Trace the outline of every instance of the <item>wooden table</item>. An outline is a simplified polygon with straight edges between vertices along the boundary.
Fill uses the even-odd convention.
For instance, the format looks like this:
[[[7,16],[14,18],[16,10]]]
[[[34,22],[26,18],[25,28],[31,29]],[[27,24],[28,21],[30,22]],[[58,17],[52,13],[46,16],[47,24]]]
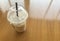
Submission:
[[[4,17],[3,17],[2,12],[0,11],[0,41],[60,41],[60,21],[57,21],[57,20],[52,20],[53,21],[45,20],[45,19],[40,19],[40,18],[38,18],[38,15],[37,18],[34,15],[33,17],[29,17],[27,21],[27,28],[25,32],[22,33],[18,33],[13,29],[13,27],[9,24],[9,22],[7,21],[7,19],[6,19],[6,15],[4,15]],[[29,12],[31,11],[29,11],[29,4],[27,4],[27,3],[30,3],[28,1],[26,1],[27,3],[24,4],[26,5],[26,8]],[[37,12],[34,10],[33,12]],[[38,12],[39,14],[40,12]],[[38,9],[37,10],[39,11]],[[34,14],[31,12],[31,13]],[[5,13],[5,14],[7,14]],[[29,14],[30,15],[30,13]],[[27,5],[26,4],[27,4]],[[34,18],[33,17],[34,17]]]

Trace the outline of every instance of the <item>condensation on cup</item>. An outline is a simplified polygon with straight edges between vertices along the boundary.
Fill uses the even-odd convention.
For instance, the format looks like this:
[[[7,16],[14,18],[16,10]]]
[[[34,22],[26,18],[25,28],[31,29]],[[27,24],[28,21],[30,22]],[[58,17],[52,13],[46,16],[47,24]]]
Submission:
[[[7,19],[13,27],[17,32],[22,32],[26,30],[26,22],[28,17],[28,13],[27,12],[22,6],[18,6],[18,18],[16,14],[16,10],[15,6],[12,6],[9,10],[7,15]]]

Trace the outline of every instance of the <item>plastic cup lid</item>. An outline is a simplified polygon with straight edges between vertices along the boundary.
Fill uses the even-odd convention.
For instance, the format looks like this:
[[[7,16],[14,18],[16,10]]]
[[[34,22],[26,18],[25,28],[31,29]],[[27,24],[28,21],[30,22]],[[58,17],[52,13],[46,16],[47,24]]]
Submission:
[[[28,14],[24,8],[20,6],[18,6],[18,15],[19,17],[16,16],[16,10],[14,6],[10,8],[10,12],[9,10],[7,16],[8,21],[12,24],[13,23],[14,24],[18,24],[22,23],[26,21],[28,17]]]

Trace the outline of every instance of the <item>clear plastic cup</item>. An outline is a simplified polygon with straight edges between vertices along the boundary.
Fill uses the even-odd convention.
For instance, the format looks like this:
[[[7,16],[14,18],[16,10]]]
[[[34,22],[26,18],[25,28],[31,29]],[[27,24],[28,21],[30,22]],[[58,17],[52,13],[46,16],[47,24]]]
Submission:
[[[26,30],[26,21],[28,17],[28,14],[24,8],[20,6],[18,6],[18,17],[16,14],[16,9],[13,5],[9,10],[7,15],[7,19],[13,27],[17,32],[22,32]]]

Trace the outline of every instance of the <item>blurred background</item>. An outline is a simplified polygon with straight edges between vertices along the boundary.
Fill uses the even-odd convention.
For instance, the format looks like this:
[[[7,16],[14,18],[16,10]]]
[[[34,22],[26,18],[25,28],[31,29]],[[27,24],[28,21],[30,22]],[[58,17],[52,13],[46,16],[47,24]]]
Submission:
[[[11,1],[7,0],[0,0],[0,41],[60,41],[60,0],[16,0],[19,4],[20,5],[22,5],[28,13],[29,17],[27,21],[27,28],[26,32],[22,33],[24,34],[19,33],[19,34],[15,32],[12,26],[7,22],[6,17],[8,10],[12,4],[13,6],[15,1],[15,0],[9,0]]]

